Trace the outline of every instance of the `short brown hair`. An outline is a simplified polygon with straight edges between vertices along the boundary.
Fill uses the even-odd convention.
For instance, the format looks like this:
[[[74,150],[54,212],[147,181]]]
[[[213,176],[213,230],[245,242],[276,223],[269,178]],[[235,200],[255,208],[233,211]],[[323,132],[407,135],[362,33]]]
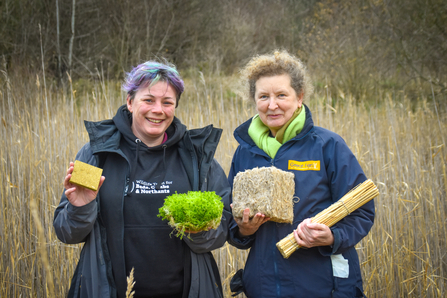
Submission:
[[[254,100],[256,88],[256,82],[259,78],[287,74],[291,77],[291,86],[295,91],[297,95],[303,94],[303,101],[307,100],[314,90],[306,68],[300,59],[290,54],[284,50],[275,50],[272,54],[258,55],[251,58],[251,59],[241,71],[242,78],[245,80],[248,85],[248,96]]]

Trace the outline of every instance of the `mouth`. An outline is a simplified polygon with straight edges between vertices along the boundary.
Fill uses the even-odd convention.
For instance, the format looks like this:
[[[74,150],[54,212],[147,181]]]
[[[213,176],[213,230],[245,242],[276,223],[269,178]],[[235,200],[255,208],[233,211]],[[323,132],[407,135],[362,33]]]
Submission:
[[[157,124],[163,121],[164,120],[155,119],[151,119],[147,118],[148,121],[153,123],[157,123]]]

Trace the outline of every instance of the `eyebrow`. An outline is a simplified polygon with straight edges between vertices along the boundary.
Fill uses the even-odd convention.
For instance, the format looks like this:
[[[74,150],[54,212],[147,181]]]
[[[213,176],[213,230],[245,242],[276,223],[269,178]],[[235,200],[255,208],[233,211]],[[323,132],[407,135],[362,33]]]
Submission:
[[[267,93],[267,94],[271,93],[269,91],[259,90],[259,91],[257,90],[255,94],[263,94]],[[275,93],[285,93],[289,92],[285,89],[280,89],[274,92]]]
[[[140,97],[144,98],[142,97],[148,97],[155,98],[155,96],[150,93],[145,93],[147,94],[144,94]],[[169,96],[162,96],[162,99],[175,99],[175,97]]]

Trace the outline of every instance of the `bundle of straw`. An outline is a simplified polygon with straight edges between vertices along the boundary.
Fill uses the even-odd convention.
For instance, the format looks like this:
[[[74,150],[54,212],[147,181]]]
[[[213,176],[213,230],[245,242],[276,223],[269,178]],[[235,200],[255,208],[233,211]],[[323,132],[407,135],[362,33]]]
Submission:
[[[342,219],[380,194],[375,184],[369,179],[368,179],[351,190],[338,201],[319,213],[310,220],[315,223],[326,224],[329,228]],[[293,252],[300,248],[295,239],[293,233],[290,234],[277,243],[276,246],[286,260]]]

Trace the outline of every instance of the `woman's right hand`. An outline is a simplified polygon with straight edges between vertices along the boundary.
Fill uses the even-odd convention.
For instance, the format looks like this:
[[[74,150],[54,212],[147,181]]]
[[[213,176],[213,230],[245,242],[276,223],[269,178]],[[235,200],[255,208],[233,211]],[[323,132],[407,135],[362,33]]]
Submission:
[[[66,178],[65,176],[64,184],[65,190],[66,188],[65,194],[71,204],[75,206],[80,207],[86,205],[95,199],[99,190],[103,183],[106,177],[101,176],[97,192],[74,184],[69,182],[74,168],[74,163],[70,161],[69,169],[68,167]]]
[[[250,208],[246,208],[243,213],[243,217],[241,218],[234,218],[239,228],[239,235],[242,237],[246,237],[252,235],[258,230],[260,226],[269,220],[270,220],[270,218],[261,213],[257,213],[251,220],[249,216],[250,212]]]

